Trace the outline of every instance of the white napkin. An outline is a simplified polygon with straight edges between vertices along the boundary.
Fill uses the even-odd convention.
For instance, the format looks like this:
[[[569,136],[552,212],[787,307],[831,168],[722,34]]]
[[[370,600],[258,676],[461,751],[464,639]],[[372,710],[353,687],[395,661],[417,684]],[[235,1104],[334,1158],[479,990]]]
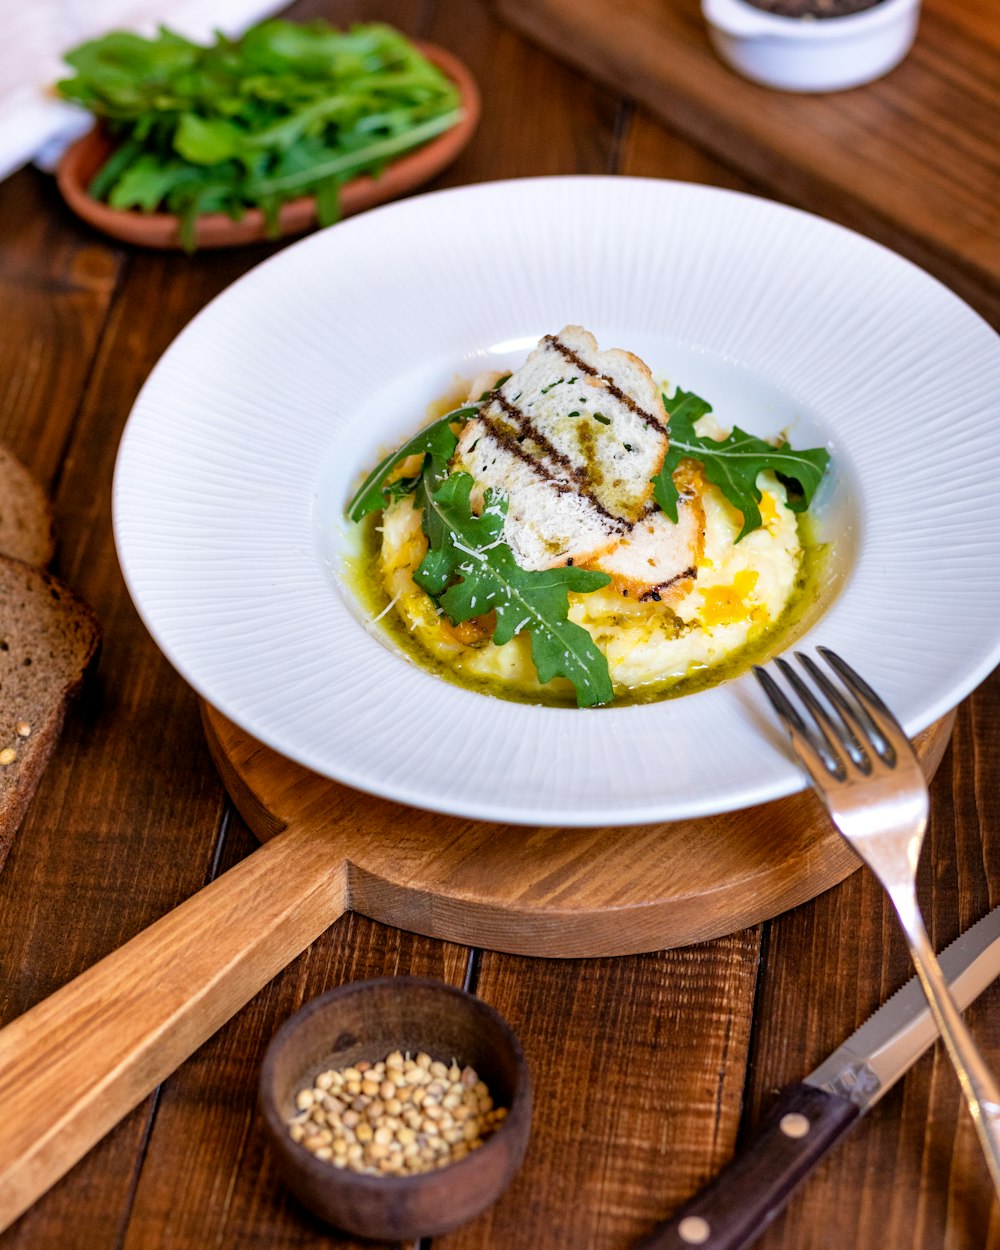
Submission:
[[[125,29],[151,36],[162,23],[191,39],[208,42],[216,29],[232,37],[283,6],[288,0],[21,0],[2,3],[4,28],[0,43],[0,180],[32,159],[45,168],[51,168],[67,144],[92,126],[91,114],[56,97],[51,84],[69,74],[61,55],[81,42],[115,30]]]

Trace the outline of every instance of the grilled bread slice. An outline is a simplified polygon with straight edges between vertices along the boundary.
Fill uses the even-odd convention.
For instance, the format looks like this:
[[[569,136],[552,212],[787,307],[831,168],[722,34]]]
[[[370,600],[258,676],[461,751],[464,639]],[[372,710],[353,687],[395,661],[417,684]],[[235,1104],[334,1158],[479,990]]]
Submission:
[[[47,572],[10,557],[0,556],[0,867],[59,736],[67,705],[99,648],[100,632],[95,615],[72,592]]]
[[[608,573],[617,589],[639,600],[653,599],[671,604],[687,594],[697,576],[698,564],[704,554],[705,538],[705,511],[701,496],[703,481],[697,468],[689,461],[683,461],[672,476],[679,491],[677,523],[660,511],[652,511],[637,522],[612,550],[592,561],[589,567]]]
[[[616,349],[601,352],[592,334],[578,326],[566,326],[557,334],[545,336],[523,364],[495,392],[478,417],[469,422],[462,432],[452,467],[470,473],[479,487],[503,491],[508,501],[504,537],[522,568],[539,569],[590,561],[613,548],[647,512],[651,503],[652,481],[662,465],[668,446],[667,425],[659,390],[647,366],[632,354]]]
[[[100,632],[94,613],[67,588],[44,569],[54,554],[52,510],[40,485],[8,450],[0,446],[0,868],[58,738],[68,704],[99,648]]]

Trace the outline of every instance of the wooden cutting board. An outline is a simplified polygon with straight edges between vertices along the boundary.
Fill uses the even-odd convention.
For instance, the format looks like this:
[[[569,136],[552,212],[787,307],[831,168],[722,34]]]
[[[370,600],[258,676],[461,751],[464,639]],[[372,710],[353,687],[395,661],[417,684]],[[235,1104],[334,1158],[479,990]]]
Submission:
[[[988,285],[1000,277],[1000,249],[996,245],[996,205],[1000,198],[1000,97],[995,88],[1000,37],[994,0],[966,0],[958,12],[951,0],[924,0],[916,43],[902,63],[885,78],[850,91],[810,96],[779,91],[744,80],[722,63],[713,52],[697,0],[496,0],[505,21],[553,53],[642,104],[685,137],[728,164],[769,193],[873,235],[893,247],[901,247],[900,230],[906,237],[905,252],[969,298],[968,272]]]
[[[202,714],[213,756],[240,811],[266,844],[107,957],[0,1030],[0,1229],[5,1228],[132,1108],[347,909],[437,938],[539,956],[613,955],[668,947],[710,938],[770,917],[829,888],[857,865],[809,794],[728,816],[665,825],[588,830],[492,826],[408,809],[337,785],[283,759],[206,706]],[[950,715],[922,735],[918,747],[925,769],[933,774],[948,741],[954,717]]]
[[[668,948],[710,939],[767,919],[817,895],[849,875],[859,864],[811,792],[740,812],[667,824],[613,828],[575,829],[490,825],[406,808],[330,782],[266,748],[207,705],[202,714],[213,758],[240,813],[261,840],[312,830],[313,841],[343,873],[343,907],[391,925],[463,944],[544,957],[607,956]],[[949,740],[954,712],[920,735],[917,748],[929,778],[935,772]]]

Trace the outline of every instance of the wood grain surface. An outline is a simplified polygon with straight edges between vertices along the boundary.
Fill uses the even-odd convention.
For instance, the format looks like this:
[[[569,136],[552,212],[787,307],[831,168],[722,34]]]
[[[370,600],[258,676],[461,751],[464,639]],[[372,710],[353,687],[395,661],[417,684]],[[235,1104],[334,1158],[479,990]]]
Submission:
[[[301,904],[308,911],[316,888],[323,885],[323,864],[343,880],[333,905],[423,934],[488,949],[551,958],[617,955],[670,948],[718,937],[766,920],[823,892],[857,869],[859,863],[811,791],[735,813],[655,825],[577,829],[500,826],[413,810],[336,784],[270,750],[211,707],[203,705],[203,718],[211,752],[227,789],[244,819],[267,845],[294,843],[281,851],[285,865],[301,862]],[[932,778],[946,749],[955,717],[952,713],[918,736],[915,746],[928,778]]]
[[[980,284],[1000,280],[1000,151],[995,138],[1000,129],[1000,26],[990,1],[924,0],[916,44],[902,63],[883,79],[850,91],[812,95],[776,91],[741,78],[718,60],[710,45],[698,0],[615,0],[497,0],[504,18],[548,49],[645,104],[674,129],[784,198],[860,229],[906,253],[975,302],[981,295]],[[991,297],[980,306],[987,315],[997,313]]]
[[[431,1250],[624,1250],[689,1197],[763,1118],[776,1089],[800,1078],[910,975],[907,952],[879,890],[863,870],[809,903],[729,936],[673,950],[619,958],[550,960],[470,949],[349,915],[326,931],[140,1104],[2,1236],[2,1250],[244,1250],[363,1245],[333,1234],[299,1208],[279,1184],[254,1108],[255,1086],[264,1049],[279,1025],[302,1001],[347,980],[406,971],[470,985],[512,1024],[523,1041],[536,1088],[534,1124],[526,1165],[503,1200],[478,1220],[434,1241]],[[109,495],[117,440],[137,390],[172,337],[214,294],[274,250],[268,246],[190,258],[134,253],[86,230],[63,207],[50,178],[29,168],[0,183],[0,434],[54,491],[61,541],[56,568],[100,614],[106,641],[97,683],[76,708],[0,878],[0,1021],[10,1022],[254,851],[258,843],[228,802],[202,734],[197,700],[157,652],[131,605],[114,556]],[[961,257],[963,220],[923,206],[914,225],[900,212],[900,171],[876,169],[866,190],[825,175],[817,158],[755,122],[761,108],[788,116],[789,101],[720,77],[713,97],[696,110],[679,91],[671,122],[636,102],[640,74],[614,88],[527,40],[482,0],[318,0],[292,8],[295,17],[378,18],[450,48],[473,68],[483,93],[483,119],[474,141],[436,186],[551,173],[637,173],[749,189],[849,223],[924,264],[1000,325],[1000,286],[979,253]],[[863,1121],[759,1241],[760,1250],[997,1250],[1000,1219],[950,1065],[937,1047]],[[1000,899],[1000,680],[994,675],[963,706],[933,789],[933,817],[921,864],[920,897],[938,948]],[[950,111],[933,134],[935,161],[954,158],[962,187],[979,186],[980,110],[996,97],[980,83],[997,50],[988,0],[928,0],[916,58],[873,89],[851,93],[850,128],[857,135],[879,125],[886,96],[902,118],[929,97],[969,100],[966,118]],[[970,1025],[994,1068],[1000,1068],[1000,988],[993,985],[969,1011]],[[677,0],[669,9],[692,49],[701,38],[694,0]],[[843,157],[837,116],[828,113],[830,175]],[[940,197],[940,173],[913,195]]]

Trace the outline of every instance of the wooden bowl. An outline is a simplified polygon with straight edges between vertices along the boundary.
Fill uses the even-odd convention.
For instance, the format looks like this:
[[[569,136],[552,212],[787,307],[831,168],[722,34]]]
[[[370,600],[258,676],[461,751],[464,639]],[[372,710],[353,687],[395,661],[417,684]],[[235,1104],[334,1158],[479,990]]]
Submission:
[[[344,985],[312,1000],[282,1026],[267,1051],[260,1078],[259,1102],[284,1179],[302,1203],[326,1222],[355,1235],[388,1241],[407,1240],[448,1232],[485,1210],[507,1188],[522,1162],[529,1138],[532,1096],[531,1081],[520,1044],[508,1026],[487,1003],[444,982],[401,976]],[[432,1057],[474,1067],[488,1086],[496,1105],[508,1108],[507,1117],[482,1146],[456,1162],[429,1172],[405,1176],[374,1176],[337,1168],[313,1155],[289,1136],[288,1121],[295,1112],[295,1094],[326,1068],[342,1068],[364,1059],[374,1064],[395,1050],[429,1053]]]
[[[429,44],[417,43],[422,52],[458,86],[463,113],[457,124],[431,141],[389,163],[378,177],[360,176],[343,185],[339,196],[342,218],[390,200],[429,180],[454,160],[470,140],[480,117],[480,97],[474,78],[462,62],[445,49]],[[177,216],[169,213],[116,209],[91,197],[87,191],[92,179],[114,148],[114,139],[97,126],[65,151],[56,170],[57,186],[71,209],[91,226],[122,241],[151,248],[181,250]],[[196,229],[196,246],[201,249],[234,246],[302,233],[317,223],[315,199],[311,195],[287,202],[280,210],[277,236],[268,235],[262,211],[250,208],[238,222],[221,212],[200,216]]]

